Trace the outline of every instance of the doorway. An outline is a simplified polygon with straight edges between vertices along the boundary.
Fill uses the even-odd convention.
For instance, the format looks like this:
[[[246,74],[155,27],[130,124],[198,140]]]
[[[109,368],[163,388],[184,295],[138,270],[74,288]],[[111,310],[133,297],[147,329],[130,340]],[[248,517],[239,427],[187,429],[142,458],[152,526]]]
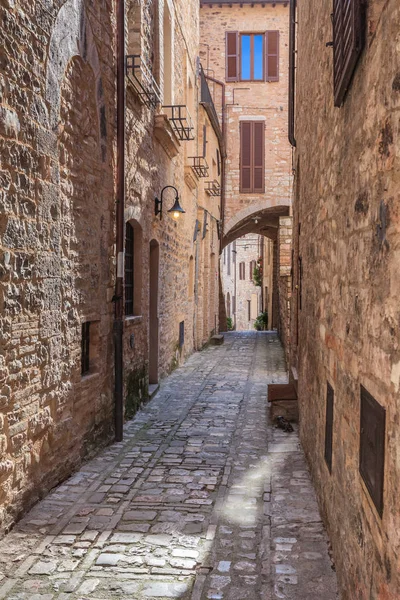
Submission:
[[[149,299],[149,384],[158,384],[159,341],[159,329],[158,306],[159,267],[159,243],[155,240],[150,241],[150,276]]]

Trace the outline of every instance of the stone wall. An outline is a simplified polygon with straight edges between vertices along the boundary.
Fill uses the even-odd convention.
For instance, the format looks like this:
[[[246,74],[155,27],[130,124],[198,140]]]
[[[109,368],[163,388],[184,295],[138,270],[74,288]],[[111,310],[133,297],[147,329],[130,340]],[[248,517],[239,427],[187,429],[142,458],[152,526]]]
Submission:
[[[295,249],[302,259],[303,273],[301,282],[297,268],[296,281],[302,288],[302,306],[299,312],[299,340],[298,353],[301,435],[332,542],[337,571],[344,600],[396,599],[400,597],[399,561],[400,547],[400,465],[399,460],[400,432],[398,424],[400,408],[399,283],[399,244],[400,236],[399,203],[400,144],[399,129],[400,92],[400,8],[397,0],[368,2],[366,43],[343,106],[336,109],[333,104],[332,74],[333,64],[332,49],[324,45],[332,39],[331,7],[316,0],[298,4],[298,49],[296,109],[296,164]],[[386,428],[384,436],[384,483],[382,516],[378,513],[359,471],[360,449],[360,385],[364,386],[386,411]],[[334,388],[333,454],[331,475],[324,459],[326,399],[327,382]]]
[[[278,246],[278,257],[279,271],[278,278],[279,300],[279,320],[278,329],[280,338],[284,347],[287,364],[289,364],[290,346],[290,312],[292,289],[292,217],[281,217],[279,226],[277,248]]]
[[[98,447],[112,438],[114,424],[113,339],[113,301],[116,265],[115,250],[115,206],[116,40],[114,4],[71,0],[48,3],[0,1],[3,41],[0,66],[0,279],[0,529],[10,527],[22,510],[67,476]],[[190,158],[202,153],[202,126],[208,122],[207,158],[212,179],[220,180],[215,159],[218,140],[203,107],[199,105],[198,52],[199,7],[197,1],[170,0],[141,3],[127,2],[127,53],[138,51],[155,78],[164,96],[169,85],[175,103],[189,106],[193,121],[192,142],[179,141],[160,102],[156,108],[146,106],[131,85],[127,83],[125,220],[134,226],[134,313],[124,320],[125,409],[128,418],[147,397],[150,365],[157,381],[205,343],[218,326],[218,270],[220,199],[207,196],[203,182],[192,172]],[[167,212],[175,200],[173,189],[165,192],[162,220],[155,216],[155,198],[166,184],[176,186],[185,213],[177,223]],[[82,324],[90,322],[88,363],[82,375]],[[167,71],[166,52],[170,52],[172,72]],[[208,219],[203,231],[197,232],[198,222],[203,228],[205,212]],[[164,37],[165,22],[172,32]]]
[[[113,426],[111,329],[113,281],[113,225],[114,200],[113,181],[114,99],[115,95],[112,16],[108,4],[86,6],[79,0],[43,4],[22,1],[1,3],[2,42],[0,76],[0,280],[0,529],[8,528],[24,508],[68,475],[94,448],[110,439]],[[82,323],[90,321],[91,348],[89,371],[81,377],[81,345]]]

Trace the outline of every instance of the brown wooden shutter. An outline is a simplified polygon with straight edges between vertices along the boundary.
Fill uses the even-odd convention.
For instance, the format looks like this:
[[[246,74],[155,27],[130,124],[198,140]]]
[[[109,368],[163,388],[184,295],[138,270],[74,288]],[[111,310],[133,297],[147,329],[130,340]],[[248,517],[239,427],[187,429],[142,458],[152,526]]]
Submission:
[[[267,31],[265,34],[266,62],[266,81],[279,81],[279,31]]]
[[[252,150],[251,146],[252,136],[252,122],[241,122],[240,127],[240,192],[252,192]]]
[[[359,57],[362,51],[364,44],[364,35],[365,13],[363,0],[334,0],[333,17],[334,59],[334,102],[335,106],[340,107],[343,102],[350,83]]]
[[[253,192],[264,192],[264,122],[262,121],[260,122],[253,122],[253,142],[254,146],[253,171]]]
[[[226,81],[237,81],[239,77],[239,36],[238,32],[226,32]]]

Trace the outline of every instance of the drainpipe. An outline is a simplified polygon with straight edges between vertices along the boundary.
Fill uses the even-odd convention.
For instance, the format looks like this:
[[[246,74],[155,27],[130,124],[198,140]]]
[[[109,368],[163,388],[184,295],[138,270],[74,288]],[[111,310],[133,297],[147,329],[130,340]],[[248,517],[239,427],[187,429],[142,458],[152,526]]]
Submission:
[[[222,92],[222,128],[223,148],[221,148],[221,183],[222,181],[221,190],[221,229],[220,250],[221,253],[222,249],[222,244],[224,227],[225,213],[225,184],[226,162],[226,150],[227,146],[226,141],[226,124],[225,113],[226,109],[225,92],[225,84],[224,82],[213,77],[208,75],[205,75],[206,80],[212,81],[214,83],[221,86]]]
[[[289,84],[288,129],[288,135],[290,144],[294,147],[296,147],[295,130],[295,81],[296,59],[296,0],[290,0],[289,27]]]
[[[115,387],[114,391],[115,405],[115,441],[122,441],[123,437],[123,319],[124,315],[123,298],[124,252],[124,217],[125,195],[125,113],[126,109],[125,88],[125,0],[117,0],[117,7],[117,174],[116,207],[116,244],[117,266],[114,302],[115,306],[114,333]]]

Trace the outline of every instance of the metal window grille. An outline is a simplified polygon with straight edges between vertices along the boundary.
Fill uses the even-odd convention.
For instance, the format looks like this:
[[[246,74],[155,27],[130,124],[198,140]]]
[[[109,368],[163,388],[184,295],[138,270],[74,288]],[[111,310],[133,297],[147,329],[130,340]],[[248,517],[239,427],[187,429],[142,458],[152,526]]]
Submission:
[[[190,141],[195,139],[194,134],[194,129],[189,111],[185,105],[164,105],[163,108],[166,112],[172,127],[178,139],[182,141]]]
[[[360,421],[360,449],[359,470],[373,502],[380,516],[382,517],[383,511],[384,467],[384,459],[386,411],[372,396],[362,385],[361,387],[360,398],[361,402]]]
[[[196,174],[199,178],[209,177],[209,169],[208,164],[206,160],[203,156],[192,156],[194,157],[189,157],[189,160],[192,160],[192,164],[190,165],[192,169]]]
[[[88,373],[90,368],[90,363],[89,359],[90,355],[90,322],[82,323],[81,348],[81,374],[84,375]]]
[[[130,223],[126,223],[125,255],[125,315],[130,316],[134,314],[134,229]]]
[[[129,81],[136,92],[141,102],[149,108],[153,107],[154,109],[161,101],[161,91],[150,70],[143,61],[140,55],[128,55],[126,58],[126,73]]]

